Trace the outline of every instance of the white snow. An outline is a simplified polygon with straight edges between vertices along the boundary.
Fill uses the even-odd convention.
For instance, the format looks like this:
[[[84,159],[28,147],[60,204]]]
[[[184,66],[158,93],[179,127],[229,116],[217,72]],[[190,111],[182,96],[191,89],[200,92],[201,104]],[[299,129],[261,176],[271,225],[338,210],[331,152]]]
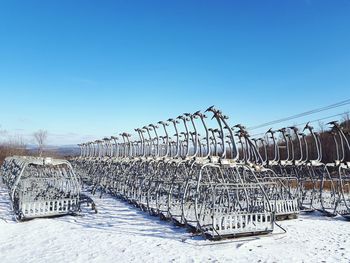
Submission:
[[[287,231],[285,235],[277,226],[273,235],[245,238],[218,242],[205,240],[199,236],[193,236],[183,228],[177,227],[169,222],[160,221],[157,217],[150,216],[127,203],[106,195],[101,198],[93,197],[100,213],[96,214],[89,210],[84,210],[83,216],[68,216],[53,218],[39,219],[18,223],[12,219],[7,191],[4,187],[0,185],[0,263],[13,262],[115,262],[209,262],[346,262],[350,262],[350,222],[344,221],[341,217],[331,218],[324,217],[316,213],[300,215],[299,219],[279,222]]]

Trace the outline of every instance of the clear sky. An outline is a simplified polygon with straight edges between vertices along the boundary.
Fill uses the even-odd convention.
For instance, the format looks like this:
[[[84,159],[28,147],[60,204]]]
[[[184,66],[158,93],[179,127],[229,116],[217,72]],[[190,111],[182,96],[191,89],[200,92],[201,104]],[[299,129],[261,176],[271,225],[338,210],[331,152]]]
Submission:
[[[3,0],[0,4],[0,121],[3,137],[19,135],[29,141],[32,133],[41,128],[49,131],[49,144],[70,144],[114,134],[148,124],[215,105],[229,115],[231,124],[241,123],[251,126],[333,103],[350,98],[350,0],[233,1],[151,1],[80,1],[74,0],[30,1]],[[350,107],[343,107],[320,115],[335,114]]]

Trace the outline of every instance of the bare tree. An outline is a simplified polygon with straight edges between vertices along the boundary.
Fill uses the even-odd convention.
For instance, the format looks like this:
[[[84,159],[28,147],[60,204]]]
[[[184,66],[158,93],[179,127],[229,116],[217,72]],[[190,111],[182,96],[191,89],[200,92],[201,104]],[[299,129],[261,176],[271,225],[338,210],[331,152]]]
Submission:
[[[344,127],[346,131],[349,131],[350,129],[350,114],[349,112],[345,112],[342,118],[343,129]]]
[[[324,122],[320,121],[318,121],[319,131],[320,133],[324,133],[325,131],[325,126]]]
[[[36,142],[38,145],[39,156],[42,156],[44,146],[45,146],[47,138],[48,132],[45,130],[39,130],[33,134],[34,137]]]

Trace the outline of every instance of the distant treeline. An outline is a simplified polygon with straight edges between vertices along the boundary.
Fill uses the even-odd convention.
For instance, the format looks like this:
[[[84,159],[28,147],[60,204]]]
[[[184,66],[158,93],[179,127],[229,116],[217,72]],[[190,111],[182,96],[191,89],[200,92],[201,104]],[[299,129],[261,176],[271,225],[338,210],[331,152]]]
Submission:
[[[29,156],[38,156],[39,154],[38,149],[28,149],[24,143],[20,140],[12,140],[0,144],[0,165],[1,165],[5,158],[9,156],[17,155],[24,156],[22,155]],[[47,156],[57,158],[65,158],[68,154],[61,152],[53,150],[44,150],[42,154],[42,156]]]
[[[10,140],[8,141],[0,144],[0,163],[1,165],[3,161],[7,156],[18,155],[25,155],[29,154],[28,150],[26,148],[25,144],[20,140]]]
[[[324,124],[319,124],[320,128],[316,131],[320,135],[320,139],[322,148],[322,162],[327,163],[333,162],[337,159],[337,155],[335,142],[332,133],[331,135],[332,129],[326,129]],[[317,159],[317,151],[315,143],[313,138],[310,133],[305,139],[306,139],[308,146],[308,153],[309,159]],[[347,136],[348,140],[350,140],[350,134],[349,136],[350,128],[350,121],[348,115],[340,122],[340,125]],[[278,137],[278,145],[280,149],[280,155],[281,159],[286,159],[287,153],[286,148],[286,144],[282,137]],[[296,137],[293,133],[289,133],[292,138],[296,160],[300,155],[300,149],[298,141]],[[274,148],[272,144],[267,146],[267,150],[269,159],[273,159],[274,153]],[[345,160],[350,160],[350,153],[346,146],[344,141]],[[260,152],[264,157],[264,152],[262,147],[258,147]],[[338,138],[339,147],[341,147],[339,136]],[[305,148],[303,148],[303,156],[305,156]]]

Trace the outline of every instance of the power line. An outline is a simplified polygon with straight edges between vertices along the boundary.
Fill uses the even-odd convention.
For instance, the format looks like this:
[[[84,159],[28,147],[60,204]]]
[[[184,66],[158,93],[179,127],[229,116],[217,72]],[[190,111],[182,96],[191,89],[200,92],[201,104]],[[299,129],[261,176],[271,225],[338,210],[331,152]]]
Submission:
[[[297,126],[306,125],[308,123],[312,123],[320,121],[327,119],[336,117],[341,116],[349,112],[344,112],[342,113],[341,113],[333,115],[326,117],[321,118],[314,120],[305,122],[298,124],[293,125],[293,126]],[[256,136],[263,135],[266,133],[264,132],[260,133],[259,133],[251,135],[251,136],[255,137]]]
[[[264,123],[259,125],[253,126],[248,128],[248,130],[252,130],[268,126],[279,123],[295,119],[313,114],[331,109],[339,107],[350,104],[350,99],[348,99],[343,101],[326,106],[312,110],[301,113],[287,117]]]

